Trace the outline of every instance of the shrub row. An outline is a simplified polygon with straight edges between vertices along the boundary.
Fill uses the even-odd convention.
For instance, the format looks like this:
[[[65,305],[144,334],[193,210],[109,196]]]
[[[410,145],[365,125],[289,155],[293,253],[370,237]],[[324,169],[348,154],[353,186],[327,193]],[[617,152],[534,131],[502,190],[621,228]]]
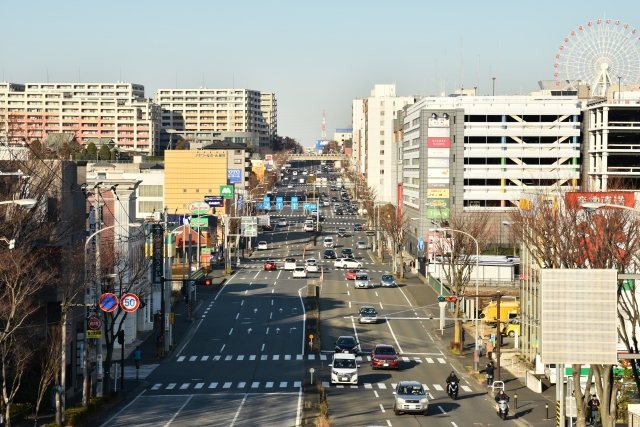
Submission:
[[[106,405],[112,402],[116,398],[109,394],[108,394],[102,397],[94,397],[90,399],[87,407],[83,407],[80,401],[78,406],[66,410],[66,426],[78,426],[96,416],[102,409]]]

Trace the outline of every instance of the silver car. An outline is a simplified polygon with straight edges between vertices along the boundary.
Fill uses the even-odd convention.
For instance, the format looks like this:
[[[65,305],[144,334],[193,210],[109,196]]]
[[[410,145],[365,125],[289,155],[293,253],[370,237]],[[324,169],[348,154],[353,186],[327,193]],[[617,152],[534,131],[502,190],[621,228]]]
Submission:
[[[356,244],[357,249],[368,249],[368,246],[366,242],[364,241],[358,241]]]
[[[380,280],[380,286],[383,287],[391,287],[396,286],[395,280],[393,275],[389,274],[383,274]]]
[[[354,287],[357,288],[365,288],[372,287],[373,289],[373,283],[369,281],[368,275],[364,273],[358,273],[355,278]]]
[[[398,384],[394,394],[395,399],[393,407],[395,415],[399,415],[402,413],[421,413],[426,416],[429,415],[428,401],[429,393],[425,391],[421,384],[415,381],[401,381]]]
[[[358,320],[359,323],[377,323],[377,312],[373,306],[362,306],[359,311]]]

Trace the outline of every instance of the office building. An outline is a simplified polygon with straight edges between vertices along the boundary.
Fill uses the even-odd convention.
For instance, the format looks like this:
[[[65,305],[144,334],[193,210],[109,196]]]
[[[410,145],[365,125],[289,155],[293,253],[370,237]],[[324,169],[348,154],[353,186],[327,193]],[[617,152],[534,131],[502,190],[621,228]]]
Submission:
[[[90,138],[100,138],[107,141],[111,141],[117,150],[132,153],[157,154],[160,129],[160,108],[149,99],[144,98],[144,86],[137,84],[120,82],[112,83],[33,83],[19,84],[0,82],[0,115],[6,124],[4,132],[0,133],[0,140],[5,140],[10,144],[18,145],[36,140],[45,142],[50,134],[71,134],[79,144],[86,144]]]
[[[277,133],[277,103],[275,94],[271,93],[245,89],[216,89],[200,88],[198,89],[159,89],[155,95],[155,100],[162,108],[162,126],[161,145],[168,150],[174,148],[177,141],[174,137],[173,132],[185,132],[189,141],[196,141],[201,136],[196,133],[224,132],[229,133],[241,132],[247,135],[253,135],[250,139],[253,149],[257,151],[261,148],[270,148]]]

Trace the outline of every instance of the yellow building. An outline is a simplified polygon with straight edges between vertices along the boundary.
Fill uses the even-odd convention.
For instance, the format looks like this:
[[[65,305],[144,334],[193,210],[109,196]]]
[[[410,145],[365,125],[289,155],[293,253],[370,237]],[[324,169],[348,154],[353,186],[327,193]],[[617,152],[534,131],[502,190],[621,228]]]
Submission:
[[[220,196],[220,186],[227,185],[227,150],[169,150],[164,152],[165,162],[165,173],[164,200],[170,214],[174,213],[177,208],[179,214],[184,212],[185,206],[194,201],[200,201],[204,202],[205,196]]]

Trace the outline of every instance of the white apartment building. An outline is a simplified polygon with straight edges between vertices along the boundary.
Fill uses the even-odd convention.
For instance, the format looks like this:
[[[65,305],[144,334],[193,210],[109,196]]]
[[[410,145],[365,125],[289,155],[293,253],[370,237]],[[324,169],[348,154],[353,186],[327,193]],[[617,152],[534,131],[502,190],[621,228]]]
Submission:
[[[274,93],[263,92],[245,89],[219,89],[200,88],[196,89],[159,89],[155,95],[155,100],[162,108],[162,128],[161,143],[162,147],[168,149],[178,141],[173,139],[168,131],[205,132],[235,132],[252,133],[257,136],[258,144],[254,149],[271,147],[272,142],[277,134],[277,101]]]
[[[393,124],[397,111],[415,102],[415,97],[397,97],[395,84],[384,85],[376,85],[371,92],[371,96],[362,100],[354,100],[352,108],[362,107],[362,112],[352,111],[352,126],[354,138],[353,145],[358,145],[358,151],[354,149],[352,155],[360,173],[366,178],[368,185],[376,190],[379,201],[394,202],[395,188],[398,182],[394,173],[395,167],[391,163],[391,155],[393,136]]]
[[[157,154],[160,131],[160,108],[149,99],[144,98],[144,86],[138,84],[121,82],[111,83],[32,83],[20,84],[0,82],[0,115],[6,123],[5,129],[0,129],[0,140],[5,140],[10,144],[19,144],[36,140],[45,141],[48,135],[54,133],[72,133],[78,143],[83,144],[90,138],[100,138],[113,141],[117,149],[132,153]]]

